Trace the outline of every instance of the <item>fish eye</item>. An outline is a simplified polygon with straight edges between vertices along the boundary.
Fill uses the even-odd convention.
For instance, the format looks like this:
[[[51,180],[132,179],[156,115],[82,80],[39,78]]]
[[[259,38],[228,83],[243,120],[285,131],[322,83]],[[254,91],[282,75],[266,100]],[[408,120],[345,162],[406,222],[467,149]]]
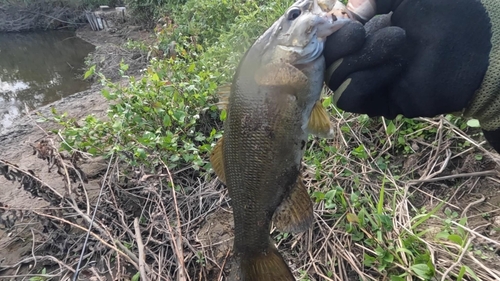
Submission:
[[[287,15],[287,19],[291,21],[292,21],[299,17],[301,13],[301,10],[297,8],[294,8],[290,10]]]

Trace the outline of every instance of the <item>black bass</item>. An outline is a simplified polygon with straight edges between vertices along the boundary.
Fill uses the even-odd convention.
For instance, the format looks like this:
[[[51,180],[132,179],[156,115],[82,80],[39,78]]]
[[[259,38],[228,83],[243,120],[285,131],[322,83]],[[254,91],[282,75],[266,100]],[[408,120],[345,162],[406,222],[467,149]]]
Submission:
[[[219,140],[212,153],[210,159],[217,176],[228,188],[232,202],[235,234],[233,250],[234,258],[230,280],[253,281],[288,281],[295,280],[288,266],[274,245],[269,234],[272,220],[280,231],[297,232],[308,230],[313,221],[313,210],[311,200],[300,176],[300,169],[309,133],[331,138],[333,131],[327,112],[319,101],[323,85],[325,65],[322,53],[326,37],[342,27],[347,19],[338,20],[330,11],[323,11],[316,0],[299,0],[294,3],[249,49],[241,60],[231,85],[227,102],[220,103],[227,107],[227,118],[224,125],[224,136]]]

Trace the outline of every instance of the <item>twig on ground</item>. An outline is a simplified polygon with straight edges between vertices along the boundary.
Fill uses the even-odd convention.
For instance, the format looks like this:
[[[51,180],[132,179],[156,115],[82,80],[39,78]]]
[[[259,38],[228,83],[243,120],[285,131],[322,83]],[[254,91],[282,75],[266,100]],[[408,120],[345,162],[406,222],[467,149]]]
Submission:
[[[443,180],[447,180],[457,178],[467,177],[482,176],[487,176],[498,175],[498,171],[494,170],[491,170],[487,171],[482,171],[478,172],[466,173],[445,176],[433,178],[424,179],[414,180],[409,181],[409,183],[415,183],[430,182],[434,182]]]
[[[490,274],[490,276],[494,278],[493,280],[500,280],[500,271],[490,268],[486,267],[485,265],[475,258],[473,254],[469,252],[468,253],[468,257],[472,260],[484,270]]]
[[[177,233],[176,237],[172,238],[177,241],[174,245],[177,257],[178,267],[178,281],[185,281],[188,277],[186,269],[184,264],[184,260],[182,250],[182,235],[180,219],[179,211],[177,201],[175,186],[172,176],[168,167],[161,159],[161,161],[168,173],[171,186],[172,195],[174,200],[175,211],[176,215],[177,223],[176,227],[177,229],[176,233]]]
[[[33,256],[24,259],[12,265],[4,265],[0,266],[0,271],[2,271],[13,268],[17,267],[23,264],[33,262],[46,260],[50,260],[58,264],[63,267],[72,272],[75,272],[74,269],[69,266],[63,262],[52,256]]]
[[[119,249],[112,245],[107,242],[98,235],[93,232],[88,232],[88,233],[105,245],[127,259],[132,265],[138,269],[138,265],[137,264],[132,258],[132,257],[121,251]],[[33,212],[40,216],[44,216],[56,220],[63,222],[81,230],[87,232],[88,230],[81,226],[64,219],[54,216],[38,212]],[[138,258],[133,254],[131,255],[137,259]]]
[[[462,260],[464,256],[468,251],[468,249],[475,237],[473,236],[470,238],[469,238],[466,244],[462,249],[462,251],[460,255],[454,263],[444,272],[442,276],[441,281],[446,281],[446,277],[450,274],[455,267],[459,265]]]
[[[467,213],[467,212],[472,206],[477,205],[485,201],[485,196],[481,194],[480,193],[481,198],[468,204],[463,210],[460,216],[462,219]]]
[[[224,268],[227,260],[230,253],[231,249],[228,249],[226,254],[222,265],[221,264],[221,269],[217,278],[217,281],[221,281],[222,280],[221,278],[224,271]]]
[[[465,230],[478,237],[496,245],[496,246],[500,246],[500,241],[497,241],[487,237],[475,231],[454,221],[451,221],[451,225],[452,224],[461,228]]]
[[[139,222],[138,218],[135,218],[134,221],[135,236],[139,254],[138,260],[140,276],[141,276],[141,280],[147,281],[150,280],[148,275],[146,273],[146,268],[144,250],[144,245],[142,241],[141,230],[140,232]]]

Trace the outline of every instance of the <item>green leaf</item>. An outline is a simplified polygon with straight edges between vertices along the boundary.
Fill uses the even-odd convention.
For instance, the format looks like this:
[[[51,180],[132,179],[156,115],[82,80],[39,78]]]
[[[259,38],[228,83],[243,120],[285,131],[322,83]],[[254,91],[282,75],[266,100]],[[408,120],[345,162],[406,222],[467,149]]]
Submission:
[[[135,155],[139,158],[141,159],[145,159],[146,157],[146,153],[144,149],[142,148],[137,148],[136,151]]]
[[[170,127],[172,124],[171,119],[168,113],[164,115],[163,120],[163,125],[167,127]]]
[[[379,198],[377,205],[377,212],[378,214],[382,214],[383,212],[384,199],[385,187],[385,176],[382,181],[382,183]]]
[[[466,270],[465,266],[461,266],[461,267],[457,276],[457,281],[462,281],[465,274]]]
[[[176,120],[181,123],[185,123],[184,122],[186,114],[184,111],[183,111],[178,110],[174,112],[173,117]]]
[[[356,215],[351,213],[347,213],[346,216],[347,220],[352,223],[359,223],[359,219],[358,218]]]
[[[332,97],[331,96],[327,98],[323,101],[322,105],[325,107],[327,107],[331,105],[332,101]]]
[[[427,264],[415,264],[410,267],[413,272],[418,276],[424,279],[429,279],[433,276],[432,271]]]
[[[118,120],[114,122],[112,126],[112,128],[116,131],[118,131],[122,129],[122,124],[121,120]]]
[[[475,279],[475,280],[479,281],[482,280],[478,278],[478,277],[473,270],[469,267],[465,265],[464,266],[465,268],[467,273]]]
[[[436,239],[448,239],[448,238],[450,234],[446,231],[442,231],[436,234]]]
[[[404,248],[398,248],[397,250],[396,248],[396,253],[403,252],[407,254],[409,256],[414,256],[414,253],[408,249]]]
[[[462,245],[463,243],[463,241],[461,237],[457,235],[453,234],[452,234],[448,236],[447,239],[459,245]]]
[[[220,120],[223,121],[226,119],[227,115],[227,111],[225,109],[221,111],[220,116]]]
[[[88,153],[92,154],[94,157],[97,153],[97,149],[94,147],[92,147],[88,149]]]
[[[384,261],[388,263],[392,263],[394,260],[394,256],[391,254],[386,254],[383,259]]]
[[[387,133],[388,135],[392,135],[396,130],[396,128],[393,122],[391,121],[390,121],[388,126],[387,127]]]
[[[106,99],[110,99],[110,94],[108,90],[106,89],[102,89],[101,94],[102,92],[102,94]]]
[[[320,202],[320,201],[325,199],[325,194],[323,192],[315,191],[312,196],[317,199],[316,200],[317,203]]]
[[[156,82],[160,81],[160,79],[157,73],[154,73],[151,78],[153,82],[154,81]]]
[[[364,259],[363,264],[368,267],[371,267],[376,260],[376,258],[369,255],[365,253],[364,255]]]
[[[89,70],[86,71],[84,75],[84,79],[88,79],[87,78],[95,73],[95,68],[96,66],[94,65],[90,67]]]
[[[120,63],[120,69],[123,71],[127,71],[129,69],[129,65],[128,64]]]
[[[471,127],[475,128],[480,127],[480,122],[476,119],[471,119],[467,121],[467,125],[470,127]]]
[[[140,272],[137,272],[131,279],[131,281],[139,281],[140,279]]]
[[[172,162],[176,162],[180,159],[179,155],[175,154],[176,155],[172,155],[170,158],[171,163]]]

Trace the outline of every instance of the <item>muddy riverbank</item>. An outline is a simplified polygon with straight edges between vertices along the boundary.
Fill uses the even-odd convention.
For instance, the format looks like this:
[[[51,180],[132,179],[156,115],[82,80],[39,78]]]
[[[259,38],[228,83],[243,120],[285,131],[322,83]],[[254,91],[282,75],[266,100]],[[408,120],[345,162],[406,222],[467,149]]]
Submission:
[[[67,112],[68,116],[79,120],[90,114],[94,115],[98,118],[106,118],[106,111],[109,104],[101,94],[102,87],[98,81],[94,81],[90,89],[70,95],[50,104],[32,110],[13,121],[12,125],[0,134],[0,160],[7,161],[26,171],[31,170],[44,182],[62,194],[64,190],[64,183],[54,171],[50,172],[47,163],[33,154],[32,144],[48,135],[57,138],[50,130],[58,128],[55,124],[36,122],[39,113],[45,116],[51,116],[51,111],[53,107],[60,113]],[[140,70],[145,67],[145,59],[142,55],[123,48],[123,44],[129,39],[146,40],[150,37],[148,32],[125,26],[113,32],[102,31],[94,32],[88,26],[77,30],[76,35],[86,41],[96,46],[95,51],[91,53],[88,59],[98,65],[101,72],[108,74],[115,82],[122,83],[126,82],[119,77],[117,68],[121,60],[130,65],[128,75],[140,76]],[[0,175],[0,206],[5,205],[15,208],[39,208],[49,205],[46,201],[31,197],[29,193],[19,187],[19,183],[10,181]],[[30,251],[31,242],[21,239],[10,239],[11,234],[0,228],[0,253],[10,253],[0,258],[0,264],[12,264],[17,262]],[[90,179],[86,187],[91,197],[95,196],[95,192],[99,187],[99,180],[98,173],[107,166],[99,159],[92,159],[81,166],[82,170]]]
[[[0,157],[9,158],[18,154],[13,153],[23,141],[35,140],[43,134],[39,127],[45,128],[46,124],[42,123],[36,123],[34,120],[38,119],[37,112],[45,116],[50,116],[51,108],[55,108],[60,113],[67,112],[69,116],[78,119],[90,114],[94,114],[98,116],[105,116],[105,111],[108,105],[107,102],[101,94],[102,87],[98,81],[94,81],[90,89],[75,93],[59,100],[36,109],[30,109],[29,114],[23,112],[22,117],[13,120],[12,125],[6,130],[0,134]],[[120,60],[130,65],[127,74],[134,76],[140,75],[140,70],[146,66],[146,61],[142,54],[130,50],[126,50],[123,45],[128,39],[137,40],[147,40],[150,36],[149,32],[123,26],[118,32],[92,31],[88,26],[77,30],[76,36],[96,46],[95,51],[90,53],[89,58],[92,64],[96,64],[98,69],[114,82],[119,82],[121,79],[118,70]],[[85,69],[81,69],[81,76],[83,76]],[[16,160],[12,158],[9,160]]]

